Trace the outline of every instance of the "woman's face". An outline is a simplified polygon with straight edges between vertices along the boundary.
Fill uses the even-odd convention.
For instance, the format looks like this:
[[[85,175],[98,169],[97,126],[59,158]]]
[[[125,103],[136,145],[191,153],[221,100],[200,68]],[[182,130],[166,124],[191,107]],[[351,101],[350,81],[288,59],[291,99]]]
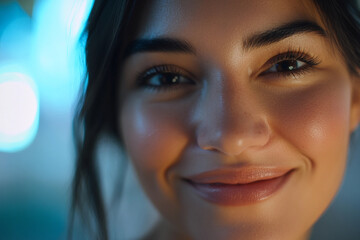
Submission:
[[[338,190],[345,170],[349,135],[357,127],[359,107],[355,99],[354,81],[337,49],[332,44],[314,7],[309,1],[289,0],[218,1],[214,0],[155,0],[139,21],[134,40],[128,47],[128,55],[122,67],[120,96],[119,124],[126,148],[145,191],[151,200],[169,224],[168,234],[178,231],[193,239],[281,239],[301,239],[324,211]]]

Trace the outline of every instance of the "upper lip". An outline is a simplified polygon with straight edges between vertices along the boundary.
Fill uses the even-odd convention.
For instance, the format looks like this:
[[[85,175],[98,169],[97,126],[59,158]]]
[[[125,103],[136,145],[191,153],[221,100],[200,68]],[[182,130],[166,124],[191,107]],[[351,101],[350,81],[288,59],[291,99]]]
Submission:
[[[216,183],[225,184],[246,184],[258,181],[268,180],[280,177],[286,174],[292,170],[291,168],[275,167],[242,167],[238,168],[229,168],[217,169],[199,173],[197,174],[186,177],[185,180],[195,183],[200,184],[212,184]]]

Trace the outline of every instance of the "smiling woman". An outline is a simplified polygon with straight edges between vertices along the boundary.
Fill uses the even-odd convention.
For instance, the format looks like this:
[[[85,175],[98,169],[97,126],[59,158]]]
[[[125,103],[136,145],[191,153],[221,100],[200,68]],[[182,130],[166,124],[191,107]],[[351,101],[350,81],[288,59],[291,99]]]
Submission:
[[[352,1],[297,1],[293,0],[251,1],[199,1],[157,0],[144,2],[140,1],[120,1],[112,2],[96,0],[87,25],[87,43],[86,47],[88,75],[84,97],[80,104],[79,116],[75,120],[79,136],[77,167],[74,180],[73,210],[79,208],[84,215],[89,210],[95,213],[99,239],[108,239],[105,212],[95,165],[95,148],[104,133],[114,137],[132,162],[144,191],[162,216],[161,220],[145,239],[308,239],[312,227],[329,205],[338,190],[344,175],[350,136],[360,123],[360,45],[360,23],[356,20],[359,15]]]

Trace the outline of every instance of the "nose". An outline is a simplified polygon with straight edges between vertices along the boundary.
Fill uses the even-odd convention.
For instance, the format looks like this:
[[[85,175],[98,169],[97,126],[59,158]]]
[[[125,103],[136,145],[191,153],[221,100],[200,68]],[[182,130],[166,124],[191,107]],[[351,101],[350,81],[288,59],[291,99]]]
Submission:
[[[210,85],[208,90],[204,95],[201,102],[197,107],[197,126],[196,133],[197,143],[202,149],[220,152],[229,156],[236,156],[248,149],[260,148],[266,145],[270,138],[271,133],[269,124],[265,115],[256,100],[256,94],[251,94],[249,89],[245,88],[233,87],[228,88],[215,86],[212,89]]]

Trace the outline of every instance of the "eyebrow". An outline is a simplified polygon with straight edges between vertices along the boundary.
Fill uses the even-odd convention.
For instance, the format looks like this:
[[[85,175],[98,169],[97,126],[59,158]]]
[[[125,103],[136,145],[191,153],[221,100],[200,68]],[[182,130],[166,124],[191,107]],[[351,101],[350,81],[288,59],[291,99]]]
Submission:
[[[299,34],[313,32],[325,37],[327,36],[325,30],[315,23],[310,21],[295,21],[293,22],[287,23],[266,31],[254,34],[247,38],[243,42],[243,47],[246,51],[251,49],[266,46],[278,42],[294,35]],[[160,38],[137,39],[129,43],[125,49],[124,56],[124,60],[134,54],[144,52],[172,52],[196,54],[196,50],[190,43],[185,40],[165,37],[166,38],[158,37]]]
[[[326,33],[324,29],[314,22],[308,21],[294,21],[263,32],[257,33],[251,36],[244,40],[243,45],[244,50],[249,50],[255,48],[266,46],[275,43],[292,36],[296,34],[308,33],[312,32],[317,34],[323,37],[327,37]]]
[[[151,39],[140,39],[132,41],[126,48],[124,55],[124,59],[134,54],[142,52],[177,52],[194,54],[196,53],[195,49],[191,44],[184,40],[177,39],[171,38],[155,38]]]

